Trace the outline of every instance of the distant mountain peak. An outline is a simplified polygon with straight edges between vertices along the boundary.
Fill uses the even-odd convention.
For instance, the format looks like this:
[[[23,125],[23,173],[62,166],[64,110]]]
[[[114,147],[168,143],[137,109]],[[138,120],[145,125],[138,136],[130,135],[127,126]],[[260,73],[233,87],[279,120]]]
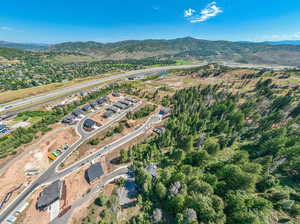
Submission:
[[[0,41],[0,47],[11,48],[17,49],[20,50],[40,50],[44,49],[50,45],[46,44],[32,43],[17,43],[5,41],[1,40],[3,41]]]
[[[265,44],[278,45],[300,45],[300,40],[284,40],[280,41],[269,41],[261,42]]]

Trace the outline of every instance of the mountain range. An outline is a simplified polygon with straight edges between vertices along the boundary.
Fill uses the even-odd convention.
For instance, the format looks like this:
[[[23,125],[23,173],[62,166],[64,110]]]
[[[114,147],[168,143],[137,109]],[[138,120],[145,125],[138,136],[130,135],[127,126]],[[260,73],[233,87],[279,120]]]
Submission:
[[[32,43],[17,43],[4,41],[0,41],[0,47],[9,48],[13,48],[21,50],[33,50],[31,51],[37,50],[41,50],[46,48],[50,45],[46,44]]]
[[[100,60],[109,59],[116,59],[137,58],[135,59],[154,57],[164,59],[204,60],[221,60],[245,63],[270,64],[275,64],[295,66],[300,67],[300,45],[295,41],[291,42],[287,41],[281,42],[266,42],[262,43],[244,42],[218,41],[203,40],[189,37],[181,38],[167,40],[162,39],[160,40],[135,40],[121,41],[113,43],[101,43],[92,41],[84,42],[68,42],[51,45],[27,44],[18,44],[6,42],[0,42],[0,47],[9,47],[23,50],[27,50],[51,52],[59,52],[78,53],[94,57]]]
[[[285,40],[281,41],[269,41],[261,42],[265,44],[278,45],[287,45],[285,44],[292,45],[300,45],[300,40]]]

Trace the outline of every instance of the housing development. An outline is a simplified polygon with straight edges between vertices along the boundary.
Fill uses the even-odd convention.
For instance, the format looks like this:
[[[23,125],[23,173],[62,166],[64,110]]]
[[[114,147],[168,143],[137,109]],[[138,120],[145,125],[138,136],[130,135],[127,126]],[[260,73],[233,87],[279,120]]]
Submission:
[[[36,141],[27,145],[30,149],[12,156],[4,156],[9,159],[8,167],[4,165],[0,172],[3,174],[1,183],[7,183],[1,187],[3,193],[7,192],[1,203],[1,222],[6,223],[25,222],[32,222],[36,218],[43,222],[61,223],[72,215],[74,210],[82,204],[76,206],[72,205],[81,200],[85,194],[91,197],[97,196],[93,190],[100,186],[104,187],[117,179],[131,175],[132,169],[129,163],[124,164],[108,162],[107,157],[112,157],[111,161],[117,159],[122,147],[128,147],[153,132],[155,126],[163,121],[162,113],[165,109],[160,105],[124,92],[123,87],[129,81],[123,80],[124,83],[110,84],[80,92],[72,96],[75,100],[69,100],[69,95],[42,106],[46,111],[21,112],[10,116],[2,116],[3,121],[8,125],[12,123],[23,123],[26,128],[36,124],[46,118],[48,111],[64,110],[69,112],[63,115],[54,126]],[[6,182],[15,171],[21,168],[20,175],[15,176],[13,181]],[[10,191],[17,183],[21,183],[16,190]],[[64,105],[60,104],[61,99],[66,102]],[[130,118],[133,114],[139,117]],[[22,206],[24,213],[19,211]],[[30,124],[33,118],[37,120]],[[76,192],[81,192],[79,196]]]
[[[259,186],[266,177],[254,177],[264,169],[265,164],[258,162],[250,162],[250,158],[261,158],[245,147],[250,147],[245,143],[241,145],[242,139],[255,134],[255,130],[269,128],[271,133],[293,123],[284,119],[284,115],[292,120],[296,119],[298,111],[297,96],[298,92],[295,85],[286,82],[294,77],[296,70],[266,70],[224,67],[216,64],[208,64],[181,68],[163,73],[153,73],[146,79],[133,80],[126,77],[120,80],[54,99],[49,102],[40,104],[32,109],[16,113],[9,111],[10,116],[3,115],[3,125],[12,132],[4,134],[1,145],[7,148],[2,148],[1,171],[1,223],[45,223],[87,223],[106,222],[119,223],[122,218],[126,222],[141,219],[140,214],[143,208],[139,198],[146,200],[150,185],[153,190],[153,200],[167,200],[166,203],[180,203],[171,201],[183,196],[183,186],[194,187],[189,197],[195,197],[195,189],[205,195],[213,194],[221,199],[222,193],[214,192],[211,180],[214,171],[202,171],[207,177],[201,182],[185,179],[184,172],[190,172],[198,166],[217,166],[218,159],[214,162],[213,158],[228,156],[229,160],[237,159],[247,152],[244,164],[250,163],[243,171],[225,164],[219,168],[234,169],[228,178],[237,178],[233,185],[246,178],[239,186],[244,189],[253,188],[252,182]],[[26,131],[36,127],[44,127],[35,133],[35,138],[18,146],[5,144],[19,132],[21,136],[26,136]],[[278,157],[270,166],[272,174],[286,172],[283,167],[290,167],[288,157]],[[158,207],[143,216],[152,223],[163,220],[162,207]],[[259,94],[263,94],[255,108],[262,113],[268,113],[257,120],[258,113],[248,112],[247,106]],[[204,219],[205,213],[190,205],[191,220]],[[297,210],[296,189],[289,197],[293,204],[290,211],[284,209],[286,216]],[[269,123],[265,123],[269,116],[276,116],[272,113],[283,110],[281,117]],[[217,182],[222,180],[229,186],[225,174],[214,174]],[[201,98],[197,101],[182,101],[182,97],[196,97],[198,93]],[[165,174],[174,164],[183,171]],[[270,213],[264,217],[273,217],[277,208],[268,207]],[[296,224],[298,215],[290,215],[290,220]],[[255,199],[267,203],[271,199],[262,197]],[[224,213],[220,211],[219,216],[212,219],[223,220]],[[259,144],[260,138],[265,138],[263,134],[251,144]],[[270,99],[265,97],[270,93],[279,95]],[[258,173],[247,177],[247,170]],[[280,177],[275,175],[271,178],[278,178],[277,186],[280,186]],[[196,133],[191,137],[187,137],[185,133]],[[20,125],[15,130],[12,125]],[[172,178],[166,183],[164,178]],[[265,106],[266,99],[271,101]],[[288,106],[292,100],[294,106]],[[227,83],[222,82],[226,76]],[[269,80],[270,73],[274,78]],[[242,149],[231,148],[240,146]],[[10,150],[17,153],[9,154]],[[255,191],[261,191],[258,186]]]
[[[101,1],[97,0],[83,1],[58,0],[30,1],[11,0],[1,2],[0,27],[0,224],[300,224],[300,0],[257,1],[193,0],[183,1]]]

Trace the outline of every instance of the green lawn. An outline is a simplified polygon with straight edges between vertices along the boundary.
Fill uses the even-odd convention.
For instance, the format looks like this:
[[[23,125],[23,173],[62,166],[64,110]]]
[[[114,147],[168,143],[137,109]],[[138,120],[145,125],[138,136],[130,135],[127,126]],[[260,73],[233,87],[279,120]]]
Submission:
[[[192,62],[183,60],[176,60],[176,65],[189,65],[194,64]]]
[[[30,112],[25,112],[20,114],[15,118],[14,119],[15,122],[19,122],[25,120],[27,120],[32,123],[37,121],[41,119],[41,118],[47,114],[47,112],[41,111],[28,111]]]

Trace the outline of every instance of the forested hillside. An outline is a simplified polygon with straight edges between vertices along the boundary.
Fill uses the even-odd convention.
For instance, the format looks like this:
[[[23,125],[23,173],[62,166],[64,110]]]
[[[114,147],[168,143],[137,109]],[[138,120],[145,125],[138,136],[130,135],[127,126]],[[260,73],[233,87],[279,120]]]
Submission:
[[[275,45],[259,43],[243,42],[217,41],[211,41],[187,37],[168,40],[136,40],[122,41],[114,43],[109,43],[105,44],[91,41],[87,42],[69,42],[53,45],[49,47],[49,51],[60,52],[80,52],[89,55],[105,59],[144,58],[148,57],[171,58],[195,60],[203,59],[218,60],[226,60],[247,63],[260,63],[275,64],[299,66],[300,52],[300,46],[296,45]]]
[[[253,90],[241,94],[228,92],[225,84],[210,85],[206,87],[194,87],[180,90],[164,105],[169,104],[173,112],[165,124],[166,130],[163,134],[134,147],[122,155],[122,161],[133,161],[136,181],[139,190],[138,203],[142,210],[139,215],[132,218],[131,223],[176,223],[235,224],[300,223],[300,201],[299,181],[300,173],[300,145],[299,122],[300,115],[299,92],[298,88],[281,93],[271,79],[265,79],[258,81]],[[156,177],[149,173],[149,166],[158,167]]]

